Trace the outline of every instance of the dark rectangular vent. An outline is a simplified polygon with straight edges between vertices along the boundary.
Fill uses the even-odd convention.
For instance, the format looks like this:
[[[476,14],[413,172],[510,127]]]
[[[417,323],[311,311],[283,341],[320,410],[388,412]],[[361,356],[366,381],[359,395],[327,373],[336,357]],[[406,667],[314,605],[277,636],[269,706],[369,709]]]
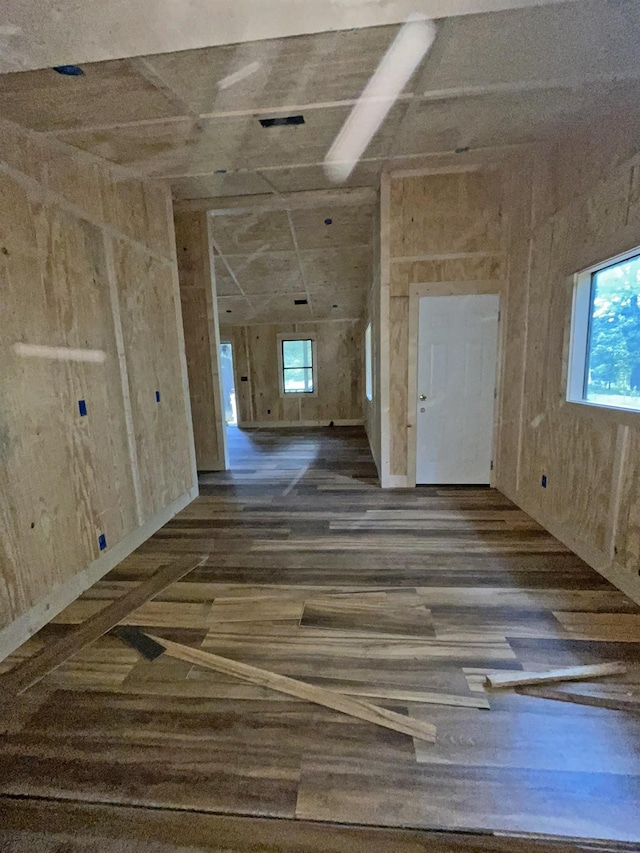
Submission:
[[[308,300],[306,299],[294,299],[294,304],[297,305],[304,305],[308,304]]]
[[[266,128],[293,125],[300,125],[305,123],[303,115],[295,115],[293,116],[283,116],[272,118],[265,118],[259,119],[261,125]]]

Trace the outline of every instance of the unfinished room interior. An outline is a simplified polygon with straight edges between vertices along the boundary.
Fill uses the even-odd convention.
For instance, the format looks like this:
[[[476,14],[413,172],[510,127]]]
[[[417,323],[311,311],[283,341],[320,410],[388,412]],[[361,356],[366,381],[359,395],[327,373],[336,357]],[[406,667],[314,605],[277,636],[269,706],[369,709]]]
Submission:
[[[3,0],[0,19],[0,847],[1,853],[480,853],[640,850],[640,3],[633,0],[71,0]]]

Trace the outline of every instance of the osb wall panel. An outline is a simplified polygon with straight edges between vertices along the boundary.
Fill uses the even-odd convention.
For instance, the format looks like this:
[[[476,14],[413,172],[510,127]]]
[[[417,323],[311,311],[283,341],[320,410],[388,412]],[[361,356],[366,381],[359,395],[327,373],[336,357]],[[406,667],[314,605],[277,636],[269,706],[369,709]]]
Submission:
[[[96,160],[1,121],[0,126],[0,352],[2,398],[0,430],[0,659],[11,651],[160,526],[176,501],[188,502],[194,485],[190,453],[190,438],[175,300],[177,292],[169,199],[165,192]],[[80,400],[86,405],[86,416],[80,415]],[[144,211],[142,221],[136,220],[135,210]],[[106,538],[106,548],[100,550],[99,537]]]
[[[529,241],[516,241],[511,239],[511,234],[526,231],[531,227],[532,208],[533,164],[531,159],[526,159],[519,169],[508,169],[504,175],[504,192],[510,203],[505,223],[505,243],[510,249],[504,265],[504,274],[507,280],[515,279],[522,283],[520,287],[504,290],[502,298],[503,317],[511,319],[510,334],[503,337],[503,346],[499,388],[500,402],[500,422],[496,437],[496,455],[494,470],[499,472],[504,487],[515,489],[518,475],[518,465],[509,464],[512,458],[519,459],[518,452],[521,439],[520,430],[522,421],[521,412],[526,340],[526,327],[525,320],[529,298],[528,277],[530,264],[529,251]],[[519,389],[507,395],[503,394],[503,388]]]
[[[123,240],[114,240],[114,254],[124,345],[127,356],[128,382],[135,436],[141,491],[143,521],[148,520],[193,486],[189,457],[190,447],[185,438],[189,431],[182,387],[182,380],[174,297],[172,268],[147,254],[142,246]]]
[[[473,171],[393,178],[391,187],[391,257],[430,255],[446,255],[452,253],[500,253],[502,249],[501,214],[501,188],[498,172]]]
[[[219,369],[219,340],[215,277],[213,273],[207,216],[204,212],[176,214],[175,221],[177,254],[185,344],[197,465],[199,470],[225,470],[224,434]]]
[[[408,355],[409,299],[392,297],[390,301],[389,322],[390,358],[390,378],[389,400],[391,425],[390,430],[391,456],[390,472],[392,476],[407,475],[408,440],[407,415],[408,395]]]
[[[5,175],[0,175],[0,208],[2,291],[2,374],[3,404],[1,413],[3,514],[0,547],[2,628],[46,595],[52,583],[62,583],[68,573],[76,573],[98,556],[98,535],[103,532],[109,543],[123,538],[136,524],[132,475],[129,469],[124,411],[101,233],[96,227],[67,215],[64,211],[29,200],[27,190]],[[45,343],[50,346],[82,347],[104,353],[104,364],[22,357],[14,348],[16,343]],[[85,398],[91,416],[78,418],[78,402]],[[104,325],[91,326],[91,319],[104,316]]]
[[[411,284],[415,283],[502,280],[504,261],[502,254],[479,255],[474,254],[464,257],[454,257],[415,261],[395,260],[391,268],[390,284],[392,297],[408,297]]]
[[[220,328],[221,339],[232,342],[239,422],[241,426],[314,424],[345,423],[363,423],[363,344],[364,324],[359,319],[327,322],[287,324],[263,324]],[[317,365],[318,394],[314,395],[280,395],[278,351],[278,335],[314,336]]]
[[[469,293],[474,293],[473,282],[494,282],[499,292],[505,265],[503,237],[501,172],[489,170],[451,172],[443,174],[398,176],[391,175],[389,222],[390,239],[389,278],[389,427],[389,472],[396,485],[402,484],[408,473],[409,442],[414,439],[407,425],[409,340],[409,298],[411,287],[415,284],[469,282]]]
[[[620,164],[615,153],[631,151],[625,122],[618,132],[610,121],[605,134],[596,126],[587,137],[566,138],[549,150],[539,152],[524,168],[521,160],[508,164],[505,185],[505,209],[508,213],[508,284],[506,327],[500,419],[500,449],[496,474],[498,487],[621,588],[639,600],[638,559],[640,552],[640,512],[638,470],[640,459],[640,416],[566,403],[566,375],[574,273],[640,245],[639,201],[636,190],[640,158],[635,152]],[[606,143],[613,155],[606,173],[606,153],[597,148]],[[526,175],[533,175],[533,192],[525,192]],[[542,489],[541,476],[547,476],[547,487]]]
[[[637,462],[640,458],[640,429],[630,429],[626,427],[619,427],[618,451],[620,455],[620,467],[622,478],[618,508],[617,523],[614,528],[614,540],[613,547],[615,562],[624,568],[631,578],[635,579],[640,563],[640,466]]]

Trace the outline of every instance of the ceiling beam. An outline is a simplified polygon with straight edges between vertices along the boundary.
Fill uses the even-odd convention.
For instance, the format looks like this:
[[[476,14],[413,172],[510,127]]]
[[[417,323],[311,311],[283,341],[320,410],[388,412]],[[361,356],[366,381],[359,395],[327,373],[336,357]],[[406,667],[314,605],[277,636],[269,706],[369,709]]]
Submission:
[[[0,16],[0,73],[139,56],[312,33],[394,24],[405,21],[412,13],[422,13],[429,19],[557,3],[563,0],[385,0],[348,0],[268,0],[109,0],[3,0]]]
[[[173,202],[176,212],[207,211],[213,216],[239,214],[250,212],[266,212],[271,211],[312,209],[329,205],[360,205],[373,204],[377,198],[377,191],[371,187],[352,188],[310,191],[290,193],[227,197],[214,197]]]

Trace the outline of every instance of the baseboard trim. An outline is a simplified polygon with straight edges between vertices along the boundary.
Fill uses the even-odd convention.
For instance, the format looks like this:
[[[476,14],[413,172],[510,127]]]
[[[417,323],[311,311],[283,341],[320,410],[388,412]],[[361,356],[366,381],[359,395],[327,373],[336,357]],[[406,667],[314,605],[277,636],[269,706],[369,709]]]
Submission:
[[[56,588],[24,614],[0,631],[0,661],[2,661],[74,601],[85,591],[121,562],[198,496],[198,489],[196,485],[143,525],[134,531],[87,567]]]
[[[368,441],[371,454],[373,458],[375,464],[379,479],[381,478],[381,468],[379,460],[376,455],[374,444],[371,437],[369,428],[369,424],[365,419],[364,426]]]
[[[383,475],[381,481],[381,486],[383,489],[390,488],[388,489],[399,488],[408,488],[408,479],[406,475]]]
[[[614,561],[604,552],[578,539],[572,531],[565,525],[547,517],[536,508],[527,506],[527,502],[522,500],[519,495],[510,494],[509,490],[499,489],[502,493],[547,530],[553,536],[561,542],[597,572],[636,603],[640,605],[640,578],[630,577],[630,571]]]
[[[361,419],[327,419],[325,420],[283,421],[265,421],[243,422],[238,422],[238,428],[243,429],[258,429],[281,428],[310,427],[329,427],[332,423],[334,427],[351,426],[363,426],[365,422]]]

